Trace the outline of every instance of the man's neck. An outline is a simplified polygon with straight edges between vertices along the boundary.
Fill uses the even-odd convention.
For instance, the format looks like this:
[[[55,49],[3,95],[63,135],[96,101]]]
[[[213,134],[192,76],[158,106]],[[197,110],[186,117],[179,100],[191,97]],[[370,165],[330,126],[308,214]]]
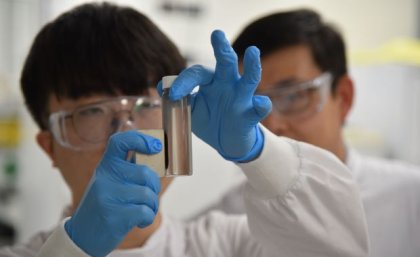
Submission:
[[[344,163],[346,163],[347,155],[347,150],[343,140],[340,140],[340,142],[337,146],[337,147],[334,152],[335,155]]]

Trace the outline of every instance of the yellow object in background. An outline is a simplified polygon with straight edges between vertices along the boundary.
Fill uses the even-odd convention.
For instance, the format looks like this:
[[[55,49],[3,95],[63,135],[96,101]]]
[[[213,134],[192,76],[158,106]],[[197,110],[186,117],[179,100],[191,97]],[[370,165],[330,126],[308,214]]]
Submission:
[[[18,144],[20,140],[20,123],[18,118],[17,116],[15,117],[0,117],[0,148],[12,148],[17,147]]]
[[[402,63],[412,65],[420,65],[420,41],[417,39],[396,39],[385,44],[380,47],[373,49],[357,51],[350,54],[350,59],[352,64],[357,65],[370,65],[392,63]]]

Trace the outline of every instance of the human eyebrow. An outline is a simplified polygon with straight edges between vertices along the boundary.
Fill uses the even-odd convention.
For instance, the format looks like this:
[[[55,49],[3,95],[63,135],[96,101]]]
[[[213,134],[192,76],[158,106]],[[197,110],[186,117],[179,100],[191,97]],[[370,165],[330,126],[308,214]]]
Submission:
[[[270,84],[270,88],[269,88],[262,90],[258,88],[257,89],[257,93],[259,92],[263,92],[275,90],[281,88],[289,88],[300,81],[300,80],[295,77],[287,77],[289,78],[282,79]]]
[[[294,84],[303,81],[295,77],[290,77],[288,78],[284,78],[286,79],[279,80],[273,83],[273,86],[277,88],[278,87],[286,87]]]
[[[78,114],[84,115],[88,115],[101,112],[104,112],[103,108],[97,105],[93,105],[95,106],[90,106],[86,108],[81,108],[83,109],[78,110]]]

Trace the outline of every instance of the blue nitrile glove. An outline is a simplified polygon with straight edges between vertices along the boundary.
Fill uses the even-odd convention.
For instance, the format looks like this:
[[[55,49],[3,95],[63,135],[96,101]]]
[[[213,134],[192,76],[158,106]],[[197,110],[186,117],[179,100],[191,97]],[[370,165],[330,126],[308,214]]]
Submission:
[[[216,67],[214,72],[199,65],[195,65],[182,71],[172,85],[169,97],[174,100],[179,99],[189,94],[196,86],[200,85],[198,93],[192,95],[192,130],[197,136],[217,150],[225,159],[237,162],[246,162],[254,159],[261,153],[264,143],[264,137],[258,125],[260,121],[268,115],[271,110],[271,102],[268,97],[253,95],[261,78],[261,67],[258,48],[250,47],[246,50],[243,61],[244,72],[241,77],[238,72],[238,63],[237,56],[222,31],[213,31],[211,40],[216,60]],[[162,91],[161,81],[158,85],[158,91]]]
[[[135,131],[129,131],[115,134],[111,137],[102,159],[96,169],[82,200],[73,216],[65,224],[65,230],[75,244],[90,256],[97,257],[105,256],[116,248],[130,230],[137,226],[143,228],[153,223],[158,209],[158,196],[160,189],[160,180],[156,173],[147,167],[126,161],[127,154],[130,150],[147,154],[154,154],[160,152],[161,144],[159,140]]]

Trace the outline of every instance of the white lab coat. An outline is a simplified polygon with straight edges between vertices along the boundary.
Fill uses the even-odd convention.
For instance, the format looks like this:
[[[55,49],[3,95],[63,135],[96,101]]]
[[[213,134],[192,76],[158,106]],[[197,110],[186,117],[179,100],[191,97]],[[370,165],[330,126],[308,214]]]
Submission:
[[[347,163],[354,176],[359,187],[366,215],[371,246],[371,257],[420,257],[420,167],[401,162],[363,156],[360,155],[354,151],[350,151]]]
[[[401,162],[363,156],[359,154],[354,150],[349,150],[346,162],[354,177],[359,188],[366,215],[370,245],[370,257],[420,257],[420,167]],[[241,196],[244,183],[240,184],[228,192],[227,192],[219,202],[207,208],[203,213],[212,210],[220,210],[226,213],[233,214],[245,213],[245,206]],[[348,205],[344,201],[342,205]]]
[[[197,220],[184,223],[164,216],[161,227],[151,236],[143,247],[130,250],[117,250],[108,255],[114,257],[146,256],[165,257],[189,256],[194,257],[254,257],[273,256],[324,257],[328,256],[355,257],[368,256],[369,246],[363,208],[358,191],[351,173],[334,155],[312,146],[283,138],[279,138],[264,129],[265,145],[261,156],[252,162],[239,165],[248,179],[244,192],[246,206],[246,215],[231,216],[221,213],[210,213]],[[66,233],[62,222],[51,235],[38,234],[27,245],[5,248],[0,251],[0,256],[43,257],[84,257],[88,256],[70,240]]]

